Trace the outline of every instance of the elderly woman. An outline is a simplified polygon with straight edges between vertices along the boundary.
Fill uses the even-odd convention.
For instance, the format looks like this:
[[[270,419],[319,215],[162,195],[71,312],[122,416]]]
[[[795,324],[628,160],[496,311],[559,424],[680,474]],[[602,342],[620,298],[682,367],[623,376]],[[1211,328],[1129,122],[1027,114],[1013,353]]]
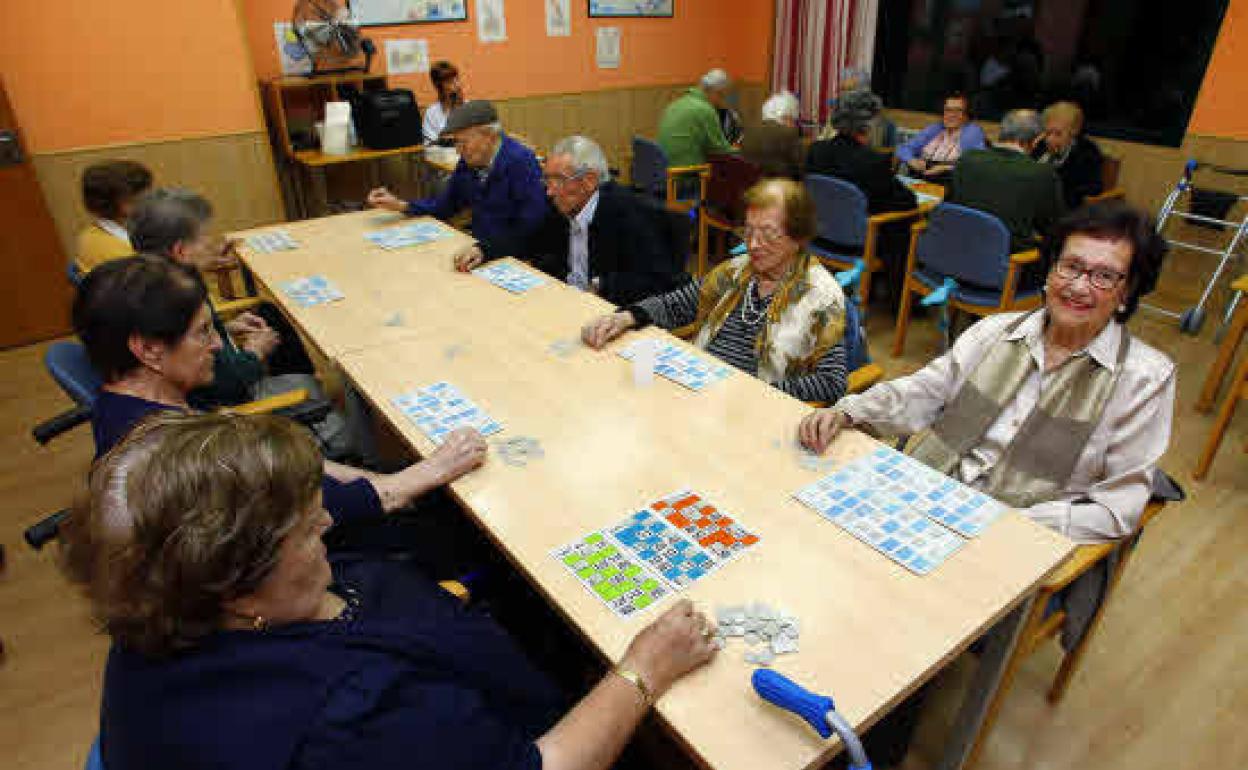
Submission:
[[[88,272],[104,262],[132,255],[135,251],[126,228],[135,201],[153,186],[152,172],[140,163],[126,160],[114,160],[91,165],[84,172],[82,178],[82,199],[84,206],[94,220],[78,234],[76,265],[81,272]]]
[[[1103,190],[1103,174],[1104,158],[1097,144],[1083,133],[1084,117],[1082,109],[1076,103],[1063,101],[1051,105],[1043,111],[1044,134],[1031,151],[1032,157],[1042,163],[1053,165],[1060,179],[1067,208],[1075,208],[1082,204],[1087,197],[1101,194]]]
[[[802,144],[797,125],[799,106],[796,96],[789,92],[784,91],[773,95],[764,102],[762,109],[762,123],[746,131],[741,146],[741,153],[744,158],[758,165],[766,177],[799,179],[802,172]]]
[[[953,94],[944,99],[941,122],[930,125],[897,149],[897,156],[904,172],[935,182],[944,182],[964,151],[975,149],[983,149],[987,146],[983,129],[971,122],[969,98],[962,94]]]
[[[138,256],[106,263],[86,276],[74,301],[73,325],[103,383],[92,411],[97,457],[105,454],[141,419],[152,412],[192,410],[186,398],[191,391],[212,381],[214,356],[222,344],[212,323],[204,285],[192,268],[161,258]],[[324,504],[339,521],[379,518],[382,513],[404,508],[426,492],[447,483],[478,467],[485,459],[486,444],[474,430],[455,431],[428,459],[394,474],[377,474],[324,460]]]
[[[744,238],[749,252],[722,263],[701,280],[593,320],[581,330],[584,343],[597,349],[629,330],[651,323],[670,329],[697,323],[694,344],[711,354],[803,401],[836,402],[846,391],[846,360],[842,338],[845,322],[845,300],[839,284],[827,270],[803,248],[815,234],[814,204],[804,186],[792,180],[761,181],[746,193],[747,212]]]
[[[1144,213],[1118,201],[1084,207],[1061,221],[1046,243],[1047,276],[1044,308],[1029,312],[994,315],[975,324],[960,337],[950,351],[912,375],[878,385],[827,410],[816,411],[800,422],[799,440],[821,453],[843,427],[859,427],[891,434],[913,434],[906,451],[927,464],[1018,509],[1037,521],[1079,542],[1111,541],[1132,534],[1150,496],[1153,471],[1168,445],[1175,392],[1175,366],[1169,358],[1131,335],[1124,325],[1156,283],[1166,246]]]
[[[712,627],[683,599],[636,636],[617,665],[566,715],[563,698],[488,616],[463,606],[405,563],[390,560],[328,559],[321,538],[332,521],[320,502],[322,462],[307,432],[287,421],[267,416],[161,414],[149,418],[98,463],[91,474],[89,500],[72,514],[64,530],[66,571],[83,586],[113,643],[104,677],[100,745],[107,768],[234,768],[238,770],[529,768],[596,770],[613,762],[649,709],[679,678],[713,657]]]

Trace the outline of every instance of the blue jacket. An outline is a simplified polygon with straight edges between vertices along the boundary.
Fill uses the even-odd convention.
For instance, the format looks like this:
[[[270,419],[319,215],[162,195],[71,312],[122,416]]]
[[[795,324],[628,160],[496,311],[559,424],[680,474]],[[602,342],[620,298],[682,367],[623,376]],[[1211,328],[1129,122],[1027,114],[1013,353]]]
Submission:
[[[920,156],[923,149],[943,128],[942,123],[935,123],[928,126],[910,140],[897,148],[896,154],[899,161],[903,164]],[[973,149],[985,149],[987,145],[985,135],[981,127],[973,123],[969,123],[962,128],[959,138],[959,142],[962,152]]]
[[[509,136],[503,135],[501,145],[484,182],[479,181],[477,170],[471,168],[461,159],[440,196],[409,203],[407,213],[414,216],[429,215],[445,220],[466,208],[472,208],[472,233],[487,259],[521,254],[529,237],[538,227],[546,215],[547,203],[541,171],[533,152]]]

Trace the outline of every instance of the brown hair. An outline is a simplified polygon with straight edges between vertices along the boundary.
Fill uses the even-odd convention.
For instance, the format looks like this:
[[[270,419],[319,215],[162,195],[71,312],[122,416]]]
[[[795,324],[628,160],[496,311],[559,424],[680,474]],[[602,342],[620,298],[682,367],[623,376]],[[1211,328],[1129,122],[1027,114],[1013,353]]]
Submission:
[[[788,236],[804,244],[813,239],[817,231],[816,213],[813,199],[805,185],[792,180],[775,178],[762,179],[748,190],[744,197],[747,209],[765,208],[779,205],[783,211],[785,232]]]
[[[433,64],[429,72],[430,79],[433,86],[437,92],[440,98],[443,92],[444,85],[452,80],[459,75],[459,70],[451,63],[445,60],[441,60]]]
[[[151,188],[154,177],[148,168],[137,162],[126,160],[114,160],[91,165],[85,169],[82,178],[82,193],[84,206],[91,213],[101,218],[119,220],[121,202],[135,197]]]
[[[312,438],[303,427],[281,417],[163,412],[149,416],[93,467],[87,497],[77,505],[63,527],[63,565],[69,577],[85,589],[100,625],[122,646],[157,656],[186,648],[222,627],[223,603],[254,592],[277,564],[281,542],[308,512],[320,488],[322,461]]]

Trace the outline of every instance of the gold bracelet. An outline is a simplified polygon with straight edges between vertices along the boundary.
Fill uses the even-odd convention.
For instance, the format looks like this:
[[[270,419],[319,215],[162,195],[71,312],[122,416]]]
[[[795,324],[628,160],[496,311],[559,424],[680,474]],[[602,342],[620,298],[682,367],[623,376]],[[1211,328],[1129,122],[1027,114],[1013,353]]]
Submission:
[[[613,673],[634,685],[641,695],[644,705],[648,708],[654,705],[654,698],[651,690],[640,675],[635,671],[617,665],[612,670]]]

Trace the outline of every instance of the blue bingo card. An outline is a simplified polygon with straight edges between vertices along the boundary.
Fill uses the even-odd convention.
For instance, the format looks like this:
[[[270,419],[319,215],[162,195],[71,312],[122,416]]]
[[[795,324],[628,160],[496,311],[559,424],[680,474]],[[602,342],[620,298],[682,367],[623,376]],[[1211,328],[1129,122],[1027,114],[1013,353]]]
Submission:
[[[441,444],[447,434],[457,429],[467,427],[474,428],[484,436],[500,432],[503,427],[454,386],[447,382],[441,381],[429,386],[393,397],[391,401],[435,443]]]
[[[246,240],[247,245],[254,251],[258,253],[270,253],[278,251],[298,249],[299,245],[286,230],[278,229],[263,232],[251,235]]]
[[[510,292],[519,294],[545,284],[546,280],[533,272],[509,262],[493,262],[472,271],[473,273]]]
[[[649,510],[641,510],[609,529],[609,533],[620,543],[633,552],[641,562],[659,574],[673,587],[682,588],[703,577],[716,567],[716,559],[672,525]]]
[[[654,344],[656,348],[654,372],[670,380],[695,391],[699,391],[710,385],[725,379],[731,372],[730,367],[670,343],[641,340],[623,348],[617,353],[626,360],[632,360],[636,354],[635,346],[639,344]]]
[[[397,227],[367,232],[364,237],[371,242],[385,249],[398,249],[433,242],[448,237],[448,232],[442,227],[435,223],[427,221],[420,221]]]
[[[299,307],[306,308],[344,299],[344,295],[327,279],[319,274],[307,277],[293,280],[279,284],[279,288],[293,300]]]
[[[1006,506],[986,495],[962,484],[910,457],[887,447],[879,447],[868,456],[851,463],[869,476],[877,498],[887,502],[899,502],[968,538],[976,537],[1007,510]]]

